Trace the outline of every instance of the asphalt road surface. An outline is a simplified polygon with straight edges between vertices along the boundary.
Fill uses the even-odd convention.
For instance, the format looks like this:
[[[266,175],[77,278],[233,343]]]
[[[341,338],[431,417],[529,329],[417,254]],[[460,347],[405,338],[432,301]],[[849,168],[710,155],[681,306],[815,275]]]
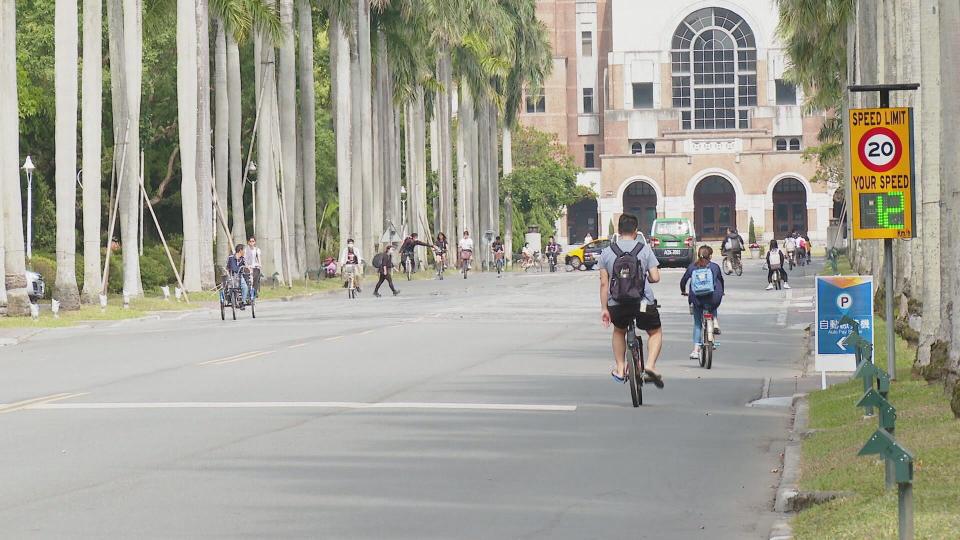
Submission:
[[[367,539],[636,538],[766,538],[775,517],[770,508],[789,417],[786,407],[748,407],[757,397],[793,395],[811,307],[812,271],[794,273],[792,291],[766,292],[759,264],[748,260],[744,278],[728,278],[728,295],[719,313],[723,333],[712,371],[702,370],[689,358],[692,322],[678,287],[680,270],[667,270],[656,291],[663,308],[665,347],[660,367],[667,388],[645,387],[645,406],[633,409],[627,386],[611,381],[610,333],[599,325],[597,273],[520,274],[399,283],[401,296],[372,299],[370,282],[359,300],[347,300],[345,291],[292,302],[261,303],[256,321],[242,311],[237,321],[220,322],[218,311],[209,310],[100,327],[45,332],[24,343],[0,349],[0,536],[7,538],[349,538]]]

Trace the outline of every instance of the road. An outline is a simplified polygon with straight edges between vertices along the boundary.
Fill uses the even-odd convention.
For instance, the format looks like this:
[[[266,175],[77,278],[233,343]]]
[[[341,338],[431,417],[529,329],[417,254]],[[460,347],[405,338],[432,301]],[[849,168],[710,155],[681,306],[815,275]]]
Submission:
[[[656,291],[662,304],[666,340],[661,368],[667,388],[646,387],[646,404],[638,410],[629,405],[629,388],[612,382],[609,333],[599,325],[597,273],[522,274],[404,283],[400,297],[345,299],[345,293],[260,305],[256,321],[241,311],[239,320],[222,322],[214,310],[84,329],[50,331],[19,345],[0,349],[0,529],[7,538],[543,538],[765,538],[775,517],[770,511],[789,415],[786,407],[747,407],[757,397],[793,395],[804,341],[801,326],[809,322],[812,277],[793,276],[794,290],[767,293],[758,263],[748,261],[744,278],[728,278],[728,295],[719,314],[724,334],[711,372],[689,360],[691,319],[677,285],[681,271],[668,269]]]

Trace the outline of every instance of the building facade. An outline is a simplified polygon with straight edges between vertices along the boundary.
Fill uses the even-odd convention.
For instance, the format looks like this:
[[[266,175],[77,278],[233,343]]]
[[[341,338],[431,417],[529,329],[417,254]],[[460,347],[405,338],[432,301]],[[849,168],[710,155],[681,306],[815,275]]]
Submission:
[[[793,230],[808,233],[814,241],[824,241],[834,211],[834,187],[813,182],[817,164],[803,156],[804,149],[814,146],[825,116],[803,111],[801,91],[783,79],[787,60],[776,35],[778,18],[774,0],[676,0],[669,2],[626,0],[537,0],[538,15],[551,31],[555,67],[541,94],[527,94],[520,118],[524,124],[554,133],[584,169],[578,181],[595,189],[597,201],[585,201],[570,207],[559,225],[560,235],[569,243],[579,243],[588,232],[593,238],[607,233],[622,212],[637,214],[646,233],[656,217],[686,217],[693,220],[701,240],[721,238],[729,226],[746,233],[752,218],[759,239],[782,238]]]

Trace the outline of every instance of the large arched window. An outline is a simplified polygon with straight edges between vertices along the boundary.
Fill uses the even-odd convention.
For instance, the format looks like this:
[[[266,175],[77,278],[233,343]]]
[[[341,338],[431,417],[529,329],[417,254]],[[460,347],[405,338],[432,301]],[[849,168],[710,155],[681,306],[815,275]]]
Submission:
[[[721,8],[705,8],[692,13],[680,24],[673,37],[671,54],[672,68],[673,106],[681,110],[681,128],[686,129],[745,129],[750,127],[750,108],[757,105],[756,45],[753,33],[743,18],[729,10]]]

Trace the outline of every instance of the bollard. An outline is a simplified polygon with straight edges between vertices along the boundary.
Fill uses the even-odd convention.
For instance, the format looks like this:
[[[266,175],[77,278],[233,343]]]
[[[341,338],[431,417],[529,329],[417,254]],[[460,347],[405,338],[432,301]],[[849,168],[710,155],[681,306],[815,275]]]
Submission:
[[[894,478],[898,486],[898,531],[900,540],[913,540],[914,534],[912,485],[913,475],[913,455],[899,444],[885,429],[879,429],[871,437],[857,455],[879,454],[892,464]]]

